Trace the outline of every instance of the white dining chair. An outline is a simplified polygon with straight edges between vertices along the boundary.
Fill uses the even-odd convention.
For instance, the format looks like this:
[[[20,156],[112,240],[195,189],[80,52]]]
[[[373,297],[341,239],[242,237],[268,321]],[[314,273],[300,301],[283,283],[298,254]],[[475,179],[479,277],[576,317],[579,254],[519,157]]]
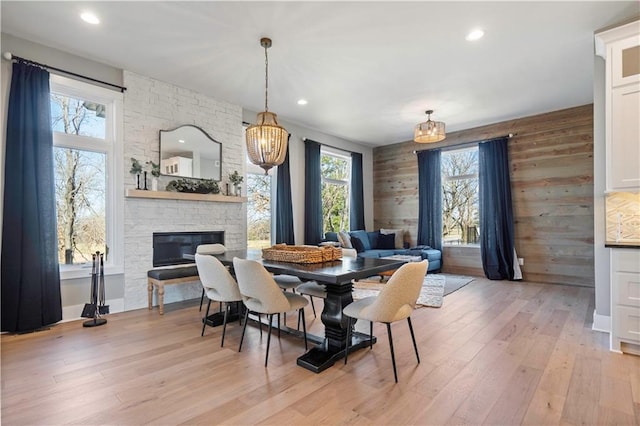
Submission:
[[[266,314],[269,319],[269,324],[265,362],[266,368],[268,360],[272,327],[273,315],[297,310],[302,323],[304,340],[306,351],[307,345],[306,324],[304,314],[304,307],[309,303],[307,299],[297,294],[282,291],[277,284],[270,273],[260,263],[252,260],[233,258],[233,265],[243,302],[246,308],[242,335],[239,347],[239,352],[241,351],[249,313]]]
[[[347,344],[344,363],[347,363],[351,337],[352,319],[360,319],[370,321],[370,339],[372,339],[372,322],[380,322],[386,324],[392,360],[395,382],[398,383],[397,373],[391,327],[391,323],[407,319],[418,364],[420,360],[414,333],[410,317],[419,296],[427,270],[428,264],[427,259],[420,262],[410,262],[403,265],[393,274],[377,296],[367,297],[353,302],[343,308],[343,314],[348,317],[347,338]]]
[[[201,335],[203,337],[212,300],[225,305],[224,311],[223,328],[221,343],[221,347],[223,347],[225,337],[227,320],[230,307],[230,303],[242,301],[242,297],[237,283],[226,267],[216,258],[211,255],[196,253],[195,259],[201,283],[208,299],[208,303],[205,315],[203,319],[203,325]]]

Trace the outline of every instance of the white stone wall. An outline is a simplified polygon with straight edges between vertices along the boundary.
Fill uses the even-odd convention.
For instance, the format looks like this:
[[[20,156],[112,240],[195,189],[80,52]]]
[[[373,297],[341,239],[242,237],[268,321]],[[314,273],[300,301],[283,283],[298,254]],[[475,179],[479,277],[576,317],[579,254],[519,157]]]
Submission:
[[[195,92],[130,72],[124,71],[124,84],[127,89],[124,96],[124,158],[125,188],[135,188],[134,178],[129,172],[132,156],[142,163],[151,160],[159,162],[159,131],[175,128],[180,125],[189,124],[202,128],[214,139],[222,144],[222,173],[223,179],[235,169],[245,176],[244,154],[242,142],[242,108]],[[225,244],[230,250],[246,248],[246,203],[229,203],[125,198],[124,231],[125,311],[147,306],[147,271],[152,268],[152,232],[209,231],[225,230]],[[200,297],[201,285],[197,283],[185,285],[167,286],[165,290],[165,303]],[[161,176],[159,188],[163,189],[171,178]]]

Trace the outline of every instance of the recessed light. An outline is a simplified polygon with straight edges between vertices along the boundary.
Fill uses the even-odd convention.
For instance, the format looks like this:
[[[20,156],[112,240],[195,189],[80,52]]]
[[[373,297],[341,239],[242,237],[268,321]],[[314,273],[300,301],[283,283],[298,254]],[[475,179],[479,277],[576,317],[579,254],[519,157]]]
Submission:
[[[479,39],[483,37],[484,35],[484,31],[480,29],[476,29],[468,33],[466,37],[464,38],[468,41],[474,41]]]
[[[185,143],[185,140],[181,139],[179,139],[178,142],[181,143]]]
[[[100,23],[100,21],[98,17],[94,14],[90,12],[83,12],[80,16],[82,20],[90,24],[96,25]]]
[[[308,101],[304,99],[299,99],[297,102],[298,105],[304,105],[308,104]]]

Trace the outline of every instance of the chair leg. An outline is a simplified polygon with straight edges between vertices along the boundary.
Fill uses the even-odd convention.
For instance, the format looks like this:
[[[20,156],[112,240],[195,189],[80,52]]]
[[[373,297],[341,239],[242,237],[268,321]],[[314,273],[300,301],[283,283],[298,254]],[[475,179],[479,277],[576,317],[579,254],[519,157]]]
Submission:
[[[265,369],[267,366],[269,354],[270,342],[272,328],[273,314],[269,314],[269,324],[267,342],[267,346],[265,360]]]
[[[278,328],[278,336],[279,340],[281,336],[281,324],[280,320],[281,318],[281,314],[279,313],[277,314]]]
[[[202,311],[202,307],[205,294],[205,289],[203,288],[201,296],[200,306],[199,310],[200,312]]]
[[[306,322],[304,312],[304,308],[301,308],[299,311],[299,316],[301,316],[302,320],[303,331],[305,347],[305,350],[308,350],[307,338],[306,329]]]
[[[226,332],[226,327],[229,309],[230,307],[229,303],[225,303],[224,317],[223,320],[223,329],[221,343],[221,347],[223,347],[224,343],[225,336]]]
[[[257,316],[258,316],[258,320],[260,331],[260,336],[262,337],[263,334],[262,329],[261,314],[258,313]]]
[[[313,296],[309,295],[310,301],[311,303],[314,316],[314,318],[317,318],[316,312],[313,299]]]
[[[391,324],[387,322],[387,329],[392,360],[394,375],[395,380],[396,384],[398,382],[395,358],[393,343],[391,329]]]
[[[247,324],[248,322],[249,309],[247,307],[245,311],[245,312],[243,329],[239,346],[238,352],[241,352],[241,350],[245,333]]]
[[[368,321],[370,322],[370,331],[369,336],[370,346],[370,350],[372,350],[373,346],[373,323],[372,321]]]
[[[211,299],[209,299],[205,315],[203,319],[203,325],[201,335],[202,337],[204,334],[204,333],[207,321],[207,318],[209,314],[209,311],[211,303]]]
[[[352,321],[350,317],[347,317],[347,331],[346,340],[345,357],[344,362],[345,366],[347,364],[349,349],[351,338],[351,331]]]
[[[407,318],[407,319],[411,335],[415,352],[418,364],[420,363],[420,359],[417,346],[413,329],[412,324],[410,317]]]

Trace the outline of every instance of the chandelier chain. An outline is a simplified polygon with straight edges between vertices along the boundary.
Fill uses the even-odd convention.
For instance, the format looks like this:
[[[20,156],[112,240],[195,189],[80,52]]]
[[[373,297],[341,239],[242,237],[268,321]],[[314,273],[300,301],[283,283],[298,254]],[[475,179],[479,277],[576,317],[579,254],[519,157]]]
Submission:
[[[268,111],[268,56],[267,51],[268,47],[266,44],[264,48],[265,52],[265,112]]]

